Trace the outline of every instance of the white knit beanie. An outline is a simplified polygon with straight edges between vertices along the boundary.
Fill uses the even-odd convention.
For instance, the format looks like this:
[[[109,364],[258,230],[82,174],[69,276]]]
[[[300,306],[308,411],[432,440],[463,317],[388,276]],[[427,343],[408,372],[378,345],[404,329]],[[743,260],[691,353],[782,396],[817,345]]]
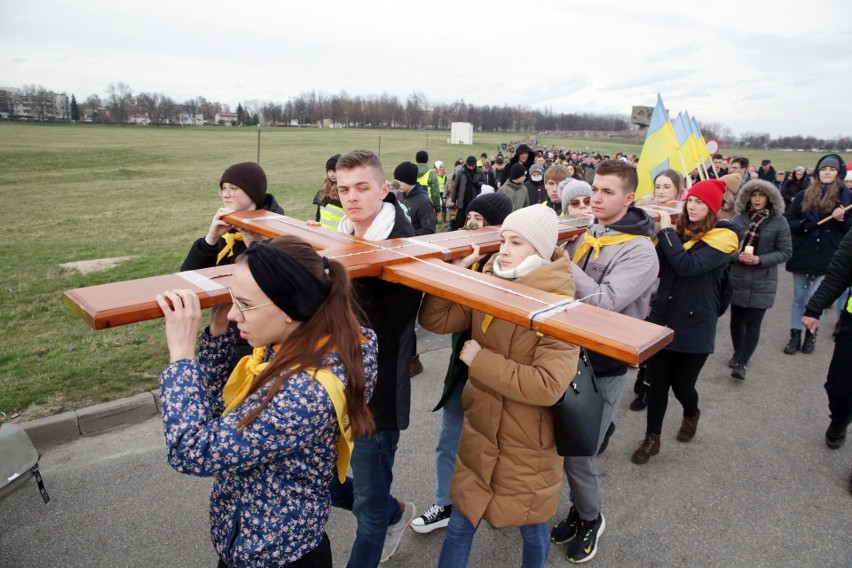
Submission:
[[[538,255],[546,260],[550,260],[558,239],[558,219],[554,210],[549,206],[538,204],[519,209],[508,215],[502,224],[500,234],[507,230],[514,232],[522,237],[530,243],[536,251]]]

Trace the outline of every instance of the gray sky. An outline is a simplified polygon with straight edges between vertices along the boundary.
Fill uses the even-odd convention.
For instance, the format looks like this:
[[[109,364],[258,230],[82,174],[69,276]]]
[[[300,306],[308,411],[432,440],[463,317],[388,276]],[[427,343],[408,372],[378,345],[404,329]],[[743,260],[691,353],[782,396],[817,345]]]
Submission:
[[[686,110],[700,121],[723,123],[736,133],[761,132],[779,135],[852,136],[852,3],[845,0],[778,1],[722,0],[699,2],[669,0],[589,2],[488,0],[475,2],[440,0],[409,2],[383,0],[294,2],[246,0],[229,2],[78,0],[0,0],[0,86],[35,84],[84,99],[93,93],[103,97],[108,84],[123,81],[135,92],[161,92],[180,102],[198,95],[232,105],[248,100],[284,102],[290,96],[312,90],[353,95],[394,94],[403,101],[413,91],[422,91],[430,102],[521,105],[560,112],[629,113],[633,105],[654,106],[658,91],[672,114]]]

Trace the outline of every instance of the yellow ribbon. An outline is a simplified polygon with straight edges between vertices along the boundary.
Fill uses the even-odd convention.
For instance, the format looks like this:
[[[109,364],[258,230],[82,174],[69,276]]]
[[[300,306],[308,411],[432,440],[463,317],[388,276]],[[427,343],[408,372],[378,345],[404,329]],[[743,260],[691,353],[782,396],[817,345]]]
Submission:
[[[595,260],[599,257],[600,249],[605,246],[619,244],[638,238],[648,238],[641,235],[623,234],[600,237],[601,238],[594,237],[587,229],[582,243],[575,252],[573,259],[573,263],[578,263],[589,250],[593,250],[594,252],[592,259]]]
[[[325,369],[307,369],[326,391],[333,404],[340,432],[337,444],[338,456],[336,465],[340,482],[344,483],[348,469],[354,444],[352,437],[344,384],[335,374]],[[240,405],[248,395],[255,378],[268,366],[269,362],[262,362],[266,352],[266,347],[259,347],[254,349],[252,355],[243,357],[237,365],[228,380],[223,390],[223,396],[226,406],[223,415],[227,414]],[[280,346],[275,345],[273,349],[277,352]]]
[[[731,254],[737,250],[739,243],[736,233],[726,228],[714,228],[707,232],[699,241],[704,241],[707,245],[724,253]],[[690,250],[699,240],[691,239],[683,244],[683,250]]]
[[[226,241],[226,246],[220,251],[217,257],[216,264],[218,265],[224,257],[234,257],[233,247],[237,241],[242,242],[243,240],[243,235],[239,232],[227,232],[221,237]]]

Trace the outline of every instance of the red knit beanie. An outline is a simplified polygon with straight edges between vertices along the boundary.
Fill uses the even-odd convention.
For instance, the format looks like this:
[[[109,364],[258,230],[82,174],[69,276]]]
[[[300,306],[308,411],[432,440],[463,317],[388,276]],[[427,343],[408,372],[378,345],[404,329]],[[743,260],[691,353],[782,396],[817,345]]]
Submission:
[[[722,206],[723,198],[727,188],[726,184],[723,180],[715,179],[708,179],[697,183],[689,190],[688,197],[694,197],[700,200],[708,206],[714,213],[718,214]]]

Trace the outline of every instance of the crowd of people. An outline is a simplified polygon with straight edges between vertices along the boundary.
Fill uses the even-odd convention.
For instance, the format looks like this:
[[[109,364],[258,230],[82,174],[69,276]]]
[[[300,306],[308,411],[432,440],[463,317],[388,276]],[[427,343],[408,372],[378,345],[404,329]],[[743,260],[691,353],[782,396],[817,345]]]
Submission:
[[[437,566],[466,566],[476,530],[483,519],[493,527],[518,527],[523,540],[522,567],[544,567],[553,544],[562,545],[568,562],[581,563],[594,559],[605,524],[597,459],[615,431],[615,415],[630,369],[621,361],[590,351],[589,358],[603,402],[596,455],[560,457],[556,448],[552,405],[563,395],[577,372],[579,348],[440,298],[376,278],[349,279],[344,268],[291,235],[271,239],[229,226],[222,218],[233,211],[260,209],[281,213],[259,165],[248,162],[226,168],[218,185],[222,200],[205,236],[192,243],[183,271],[233,263],[229,305],[213,308],[204,330],[198,295],[188,290],[167,291],[156,298],[165,316],[170,363],[159,379],[169,463],[181,473],[215,477],[210,503],[211,537],[222,566],[332,566],[331,551],[325,527],[332,506],[351,511],[357,523],[347,567],[374,567],[394,556],[407,527],[420,534],[446,528]],[[824,155],[813,168],[777,173],[768,159],[755,169],[746,158],[714,156],[711,167],[686,177],[671,169],[656,173],[653,194],[637,200],[636,157],[538,148],[534,140],[504,144],[507,154],[461,158],[450,171],[423,151],[394,167],[390,182],[379,156],[362,149],[329,157],[309,225],[372,241],[500,225],[500,250],[483,256],[477,247],[456,265],[672,328],[675,339],[639,369],[631,411],[647,410],[646,430],[631,460],[643,466],[661,451],[661,432],[671,390],[683,411],[677,441],[688,444],[697,435],[700,415],[697,380],[715,345],[717,320],[730,307],[731,377],[744,381],[760,338],[763,316],[774,305],[781,263],[793,274],[790,341],[782,349],[789,354],[814,352],[821,314],[837,301],[835,349],[826,384],[831,418],[824,440],[830,449],[842,446],[852,415],[852,298],[852,177],[838,154]],[[435,502],[418,515],[415,504],[392,495],[393,466],[401,431],[409,426],[411,377],[422,371],[414,332],[416,319],[425,330],[452,335],[450,357],[437,409],[442,413],[435,459]],[[585,230],[564,242],[558,242],[559,217],[580,221]],[[554,519],[565,474],[572,504],[566,519]],[[644,207],[656,204],[680,209],[676,221],[660,207],[653,216]]]

